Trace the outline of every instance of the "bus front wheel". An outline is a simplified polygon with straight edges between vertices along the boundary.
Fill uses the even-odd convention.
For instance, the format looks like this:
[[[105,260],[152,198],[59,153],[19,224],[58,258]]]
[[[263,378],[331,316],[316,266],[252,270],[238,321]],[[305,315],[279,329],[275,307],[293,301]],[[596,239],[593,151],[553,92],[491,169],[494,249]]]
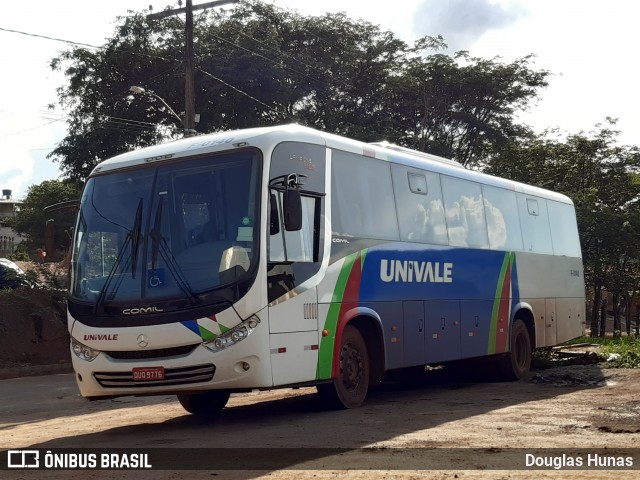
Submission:
[[[210,391],[195,393],[179,393],[177,396],[180,403],[187,412],[198,415],[213,415],[219,413],[225,406],[230,396],[230,392],[225,390],[212,390]]]
[[[498,370],[500,374],[504,379],[509,381],[518,380],[525,378],[529,372],[532,358],[532,351],[529,331],[525,323],[520,319],[515,319],[511,328],[510,347],[510,352],[498,362]]]
[[[356,408],[362,405],[367,394],[370,376],[370,366],[366,344],[358,329],[352,326],[347,326],[342,334],[340,357],[340,375],[330,383],[318,385],[317,389],[321,399],[331,407],[340,409],[351,408]]]

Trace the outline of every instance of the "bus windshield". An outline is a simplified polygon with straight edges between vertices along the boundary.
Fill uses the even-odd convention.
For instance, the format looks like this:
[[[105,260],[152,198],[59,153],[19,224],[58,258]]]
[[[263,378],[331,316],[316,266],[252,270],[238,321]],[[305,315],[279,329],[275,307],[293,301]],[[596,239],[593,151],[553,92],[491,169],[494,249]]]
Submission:
[[[257,209],[258,161],[255,151],[243,151],[165,164],[149,164],[142,168],[96,176],[87,182],[78,219],[71,272],[70,298],[99,305],[120,304],[181,299],[195,300],[199,294],[236,282],[247,275],[257,258],[257,231],[253,231]]]

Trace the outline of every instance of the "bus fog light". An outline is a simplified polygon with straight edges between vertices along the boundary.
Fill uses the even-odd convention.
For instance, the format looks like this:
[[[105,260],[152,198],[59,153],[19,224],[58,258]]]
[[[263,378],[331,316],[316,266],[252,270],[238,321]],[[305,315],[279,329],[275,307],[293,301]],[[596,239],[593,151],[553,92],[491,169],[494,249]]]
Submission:
[[[75,338],[71,337],[71,349],[76,356],[81,359],[90,362],[92,361],[99,355],[100,351],[91,348],[79,342]]]
[[[261,320],[256,316],[252,316],[226,332],[209,341],[203,342],[203,346],[204,346],[211,351],[216,352],[236,344],[248,337],[257,327]]]

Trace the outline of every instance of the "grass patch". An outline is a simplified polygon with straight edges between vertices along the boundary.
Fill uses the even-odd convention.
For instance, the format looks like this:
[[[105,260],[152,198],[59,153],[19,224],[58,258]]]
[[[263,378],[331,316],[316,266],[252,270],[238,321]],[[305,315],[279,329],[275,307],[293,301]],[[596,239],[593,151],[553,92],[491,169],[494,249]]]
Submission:
[[[618,337],[580,337],[564,343],[563,345],[568,345],[584,343],[597,344],[602,345],[601,350],[597,353],[603,358],[604,366],[620,368],[640,368],[640,337],[636,336],[622,336]]]

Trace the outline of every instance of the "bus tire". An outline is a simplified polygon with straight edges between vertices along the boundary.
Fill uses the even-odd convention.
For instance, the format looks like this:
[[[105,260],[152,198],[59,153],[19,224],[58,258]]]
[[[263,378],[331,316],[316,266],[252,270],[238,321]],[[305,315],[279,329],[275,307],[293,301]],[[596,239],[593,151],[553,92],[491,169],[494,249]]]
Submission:
[[[230,396],[230,392],[227,390],[210,390],[210,391],[195,393],[181,393],[177,394],[178,399],[183,408],[189,413],[197,415],[214,415],[220,412],[226,404]]]
[[[352,326],[346,326],[342,335],[340,357],[340,375],[330,383],[320,384],[317,388],[320,398],[332,408],[341,409],[357,408],[362,405],[367,395],[370,377],[370,366],[367,348],[366,344],[358,329]]]
[[[532,351],[529,331],[525,323],[521,319],[516,318],[513,323],[511,330],[510,341],[510,352],[498,361],[498,371],[502,378],[508,381],[520,380],[526,377],[530,369],[532,357]]]

